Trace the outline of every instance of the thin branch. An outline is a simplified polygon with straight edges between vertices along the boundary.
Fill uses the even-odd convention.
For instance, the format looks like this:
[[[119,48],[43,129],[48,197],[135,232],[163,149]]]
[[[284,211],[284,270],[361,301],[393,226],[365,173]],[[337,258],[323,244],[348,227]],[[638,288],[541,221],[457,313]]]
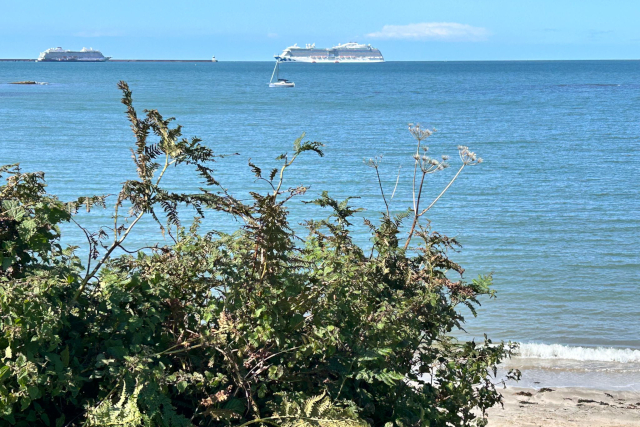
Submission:
[[[420,213],[420,215],[422,215],[432,208],[435,204],[445,193],[457,178],[466,165],[464,162],[456,174],[438,196],[433,200],[431,204]]]
[[[282,351],[269,356],[262,360],[263,363],[272,358],[282,354],[285,353],[301,348],[303,346],[297,346],[292,348],[288,349]],[[257,365],[249,371],[244,378],[245,378],[245,381],[253,371],[257,368],[261,366],[262,365]]]
[[[420,142],[418,142],[418,149],[416,155],[414,167],[414,171],[412,188],[413,198],[413,208],[415,213],[417,214],[416,199],[416,181],[417,171],[419,160],[419,150]]]
[[[141,211],[135,219],[125,231],[120,239],[113,244],[110,247],[102,258],[90,273],[88,272],[81,284],[80,287],[76,292],[72,300],[72,302],[78,301],[77,300],[84,290],[89,280],[95,276],[101,267],[107,260],[111,254],[126,238],[135,224],[137,223],[144,214],[144,211]]]
[[[405,251],[408,247],[411,239],[413,235],[419,218],[432,208],[435,204],[446,192],[450,188],[453,183],[458,177],[464,168],[468,164],[464,161],[463,163],[457,172],[444,189],[440,193],[431,203],[430,205],[419,213],[418,213],[416,208],[413,222],[406,242],[404,247]],[[420,187],[418,197],[418,201],[416,207],[418,207],[421,194],[422,190],[422,181]],[[424,182],[424,177],[427,173],[423,173],[423,180]]]
[[[292,157],[291,161],[287,162],[287,160],[285,157],[285,162],[280,171],[279,178],[279,182],[277,187],[274,191],[273,195],[275,196],[273,197],[277,196],[283,183],[283,178],[285,169],[291,165],[294,161],[297,158],[298,154],[296,154]]]
[[[386,207],[387,214],[388,218],[390,215],[389,210],[389,206],[386,199],[380,177],[378,167],[379,166],[375,165],[374,168],[375,169],[379,185],[382,197]]]
[[[114,245],[117,241],[118,237],[118,215],[119,207],[121,203],[121,193],[120,193],[116,202],[114,209],[114,230],[113,228],[114,234]]]
[[[423,172],[421,181],[415,206],[414,214],[414,218],[406,243],[405,241],[404,249],[405,251],[408,247],[415,230],[418,220],[421,215],[418,214],[418,210],[421,196],[422,194],[422,190],[425,178],[427,174]]]
[[[89,252],[87,264],[87,270],[89,270],[91,265],[92,255],[92,250],[93,244],[89,235],[88,231],[83,227],[72,217],[70,217],[71,221],[73,221],[84,233],[88,241],[89,247]]]
[[[274,186],[272,181],[270,181],[267,179],[263,177],[260,177],[257,179],[262,180],[268,183],[274,191],[276,190],[275,186]]]
[[[401,167],[403,166],[400,166],[394,189],[390,200],[393,200],[393,198],[395,194],[399,181],[401,171]]]
[[[159,175],[155,185],[158,186],[164,174],[168,167],[176,162],[176,160],[169,162],[169,155],[167,152],[165,159],[165,163],[161,172]]]
[[[128,250],[123,246],[120,244],[117,245],[125,252],[131,254],[136,254],[141,251],[145,249],[159,249],[157,245],[157,244],[154,246],[145,246],[133,251]]]

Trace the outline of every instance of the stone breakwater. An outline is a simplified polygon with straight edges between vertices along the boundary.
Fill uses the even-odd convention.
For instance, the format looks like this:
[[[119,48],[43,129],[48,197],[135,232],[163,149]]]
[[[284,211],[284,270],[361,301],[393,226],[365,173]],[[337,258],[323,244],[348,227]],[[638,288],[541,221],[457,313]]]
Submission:
[[[12,82],[8,84],[23,85],[44,85],[49,84],[45,82],[29,81],[20,81],[16,82]]]

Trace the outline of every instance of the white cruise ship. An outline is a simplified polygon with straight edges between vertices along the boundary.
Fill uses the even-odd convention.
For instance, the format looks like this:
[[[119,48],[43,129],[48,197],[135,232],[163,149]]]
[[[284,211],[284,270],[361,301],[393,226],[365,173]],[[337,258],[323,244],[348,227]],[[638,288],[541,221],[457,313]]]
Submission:
[[[36,62],[103,62],[108,61],[111,57],[106,57],[98,50],[84,48],[80,51],[65,50],[60,47],[55,48],[51,48],[41,53]]]
[[[274,55],[277,61],[286,62],[327,63],[379,63],[385,61],[380,51],[372,46],[351,42],[338,45],[331,48],[316,48],[314,44],[307,44],[305,48],[300,47],[296,44],[287,48],[279,55]]]

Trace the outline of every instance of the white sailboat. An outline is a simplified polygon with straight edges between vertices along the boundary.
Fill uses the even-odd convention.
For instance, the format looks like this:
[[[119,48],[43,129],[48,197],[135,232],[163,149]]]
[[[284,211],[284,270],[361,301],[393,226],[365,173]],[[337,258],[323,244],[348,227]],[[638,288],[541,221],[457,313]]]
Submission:
[[[295,87],[295,83],[288,80],[279,78],[279,62],[281,61],[276,61],[276,63],[269,83],[269,87]],[[274,79],[275,76],[275,81]]]

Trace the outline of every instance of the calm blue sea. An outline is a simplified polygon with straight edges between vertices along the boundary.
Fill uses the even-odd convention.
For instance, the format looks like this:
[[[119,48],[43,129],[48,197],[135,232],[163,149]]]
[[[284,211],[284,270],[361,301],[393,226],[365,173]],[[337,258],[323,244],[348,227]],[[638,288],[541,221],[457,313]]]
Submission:
[[[452,154],[452,167],[428,181],[426,196],[435,196],[455,171],[456,145],[467,145],[486,160],[481,166],[466,169],[447,195],[430,211],[433,229],[458,238],[464,249],[452,256],[467,268],[467,278],[493,271],[498,298],[484,303],[477,319],[468,319],[468,334],[528,343],[529,357],[640,363],[640,61],[538,61],[534,62],[393,62],[381,64],[288,64],[281,66],[281,75],[296,82],[295,89],[269,89],[272,62],[57,64],[53,63],[0,63],[0,164],[20,162],[25,170],[45,170],[51,191],[66,200],[89,194],[117,193],[119,183],[135,174],[128,149],[133,142],[116,86],[119,79],[129,82],[138,108],[153,108],[183,124],[185,136],[197,136],[221,154],[240,153],[217,162],[217,178],[234,193],[245,197],[249,189],[265,188],[251,181],[247,158],[267,169],[277,165],[273,158],[286,151],[301,133],[326,144],[326,158],[303,157],[288,176],[287,185],[312,184],[309,198],[326,189],[335,197],[360,196],[352,202],[367,209],[365,215],[373,217],[383,208],[373,170],[365,166],[362,159],[380,155],[386,193],[392,193],[400,166],[400,180],[391,208],[398,212],[411,204],[410,182],[414,142],[407,131],[407,122],[418,123],[439,129],[428,143],[431,155]],[[181,189],[197,187],[198,182],[187,174],[172,174],[168,185]],[[108,223],[110,212],[93,212],[79,217],[89,228]],[[322,214],[314,207],[292,204],[293,222]],[[229,229],[238,226],[225,218],[209,217],[205,226]],[[65,240],[82,245],[82,235],[68,227]],[[48,85],[23,86],[6,83],[32,79]],[[141,233],[156,232],[154,224],[141,224]],[[143,241],[131,241],[131,249]]]

